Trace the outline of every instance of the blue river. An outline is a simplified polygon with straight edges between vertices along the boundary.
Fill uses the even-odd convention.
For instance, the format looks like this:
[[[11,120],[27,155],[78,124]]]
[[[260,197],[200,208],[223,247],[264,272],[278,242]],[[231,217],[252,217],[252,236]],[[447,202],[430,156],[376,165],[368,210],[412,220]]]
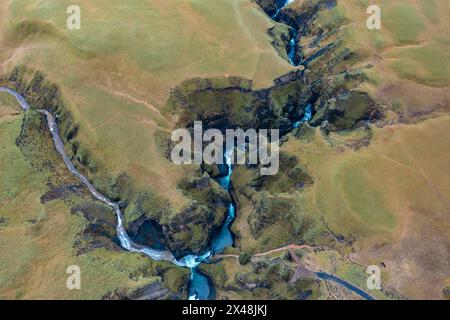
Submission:
[[[226,218],[219,231],[214,235],[210,242],[208,254],[206,256],[197,258],[198,261],[203,262],[211,258],[212,255],[223,252],[224,249],[233,245],[234,241],[230,228],[232,223],[235,218],[235,205],[231,202],[228,209]],[[204,300],[213,298],[214,294],[214,290],[210,279],[209,278],[197,271],[196,266],[191,269],[191,276],[189,288],[189,299],[193,300],[196,299]],[[232,150],[227,150],[224,155],[225,164],[227,169],[227,175],[219,179],[219,184],[228,192],[230,192],[231,180],[231,176],[233,171],[232,164]]]
[[[37,111],[45,115],[48,127],[52,136],[56,151],[60,154],[68,170],[84,184],[95,198],[111,207],[116,214],[117,220],[116,231],[122,247],[128,251],[141,253],[146,255],[155,260],[164,260],[169,261],[178,266],[189,268],[191,272],[189,287],[189,299],[194,300],[201,300],[212,299],[216,296],[212,281],[198,270],[198,266],[202,263],[207,262],[215,254],[223,252],[225,248],[232,246],[234,243],[233,235],[230,229],[232,223],[236,216],[236,208],[232,201],[227,211],[227,215],[219,231],[214,234],[210,242],[209,247],[203,255],[189,255],[177,260],[169,250],[151,248],[135,243],[131,240],[124,227],[123,220],[123,214],[118,203],[113,201],[98,191],[83,174],[77,170],[65,152],[63,142],[59,134],[57,121],[51,113],[43,109]],[[374,298],[363,291],[349,283],[335,276],[321,272],[316,272],[316,277],[329,281],[333,281],[351,290],[366,299],[371,300]],[[233,150],[227,150],[224,155],[225,165],[227,169],[227,175],[218,180],[219,184],[228,192],[230,192],[231,180],[231,176],[233,171],[231,155]],[[22,96],[13,90],[5,87],[0,87],[0,92],[6,92],[15,97],[25,111],[31,108]],[[293,128],[298,128],[301,123],[310,121],[312,117],[312,106],[309,102],[305,107],[303,118],[293,124]],[[292,65],[295,56],[297,35],[293,36],[290,42],[289,58]],[[287,0],[282,8],[280,8],[272,18],[275,19],[281,9],[293,2],[293,0]]]

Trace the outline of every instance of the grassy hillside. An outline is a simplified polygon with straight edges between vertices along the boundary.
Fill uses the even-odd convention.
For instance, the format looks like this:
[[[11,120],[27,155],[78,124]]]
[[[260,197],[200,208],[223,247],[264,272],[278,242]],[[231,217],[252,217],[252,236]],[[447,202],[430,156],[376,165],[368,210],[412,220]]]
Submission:
[[[312,298],[333,298],[329,283],[306,280],[288,284],[295,266],[282,251],[253,264],[240,265],[239,255],[263,252],[293,243],[311,245],[315,250],[297,250],[302,259],[318,270],[324,270],[364,287],[365,265],[382,265],[384,288],[406,298],[442,298],[442,290],[449,286],[450,195],[448,170],[450,105],[449,2],[444,0],[381,0],[382,30],[368,31],[366,25],[368,0],[338,0],[336,6],[319,12],[299,41],[306,58],[333,42],[332,50],[310,61],[303,76],[299,71],[279,78],[277,85],[269,90],[258,90],[272,85],[274,79],[294,69],[276,53],[286,56],[283,44],[288,37],[287,26],[277,25],[272,36],[267,32],[274,24],[252,0],[154,0],[118,2],[80,0],[83,27],[77,32],[65,28],[67,1],[16,0],[0,3],[0,75],[9,73],[18,63],[43,72],[61,87],[64,103],[79,127],[76,139],[82,151],[77,154],[92,159],[97,170],[89,176],[97,186],[108,189],[123,172],[130,176],[134,191],[145,191],[134,195],[125,214],[137,220],[143,215],[140,208],[172,220],[174,246],[178,247],[209,232],[195,215],[191,226],[171,216],[187,207],[195,195],[205,207],[220,194],[181,190],[181,180],[186,185],[197,185],[192,176],[199,172],[197,166],[173,166],[159,150],[175,124],[198,117],[230,121],[227,125],[264,122],[274,109],[277,117],[287,117],[311,101],[315,110],[312,121],[289,134],[282,147],[282,162],[278,176],[266,178],[255,175],[256,169],[238,165],[233,171],[232,190],[238,213],[232,228],[237,237],[236,248],[227,249],[233,258],[202,267],[214,277],[220,297],[243,298],[296,298],[312,290]],[[33,114],[21,115],[12,98],[0,95],[0,185],[5,186],[0,193],[0,250],[5,258],[0,261],[0,298],[97,298],[118,288],[136,288],[153,281],[160,267],[167,273],[163,283],[173,292],[185,295],[186,275],[182,270],[160,265],[138,255],[122,253],[109,242],[103,247],[78,256],[79,239],[84,249],[91,238],[89,218],[69,213],[90,212],[94,205],[84,192],[43,204],[40,197],[57,186],[75,183],[52,152],[48,134],[36,144],[15,145],[23,123],[42,124]],[[65,289],[66,266],[79,263],[89,284],[85,291],[69,292]],[[113,212],[95,207],[108,226],[101,230],[113,238]],[[286,9],[288,18],[317,0],[295,1]],[[170,115],[163,106],[171,95],[179,110]],[[47,155],[57,174],[49,175]],[[29,159],[41,159],[36,167],[48,169],[39,172]],[[208,219],[212,216],[199,209],[198,217]],[[283,121],[285,132],[292,130],[291,122]],[[386,299],[385,292],[374,295]],[[6,250],[14,245],[18,251]]]
[[[450,65],[448,22],[450,10],[448,1],[376,1],[382,12],[382,30],[369,31],[365,26],[365,10],[371,1],[338,1],[337,7],[319,14],[318,22],[323,25],[342,25],[335,37],[354,52],[346,66],[373,65],[366,73],[370,79],[359,87],[370,93],[386,106],[397,113],[393,119],[389,115],[386,122],[393,125],[382,128],[371,127],[373,137],[369,147],[350,152],[347,148],[362,139],[357,132],[333,134],[325,139],[319,134],[311,145],[290,141],[288,148],[302,160],[314,180],[314,185],[303,193],[306,209],[324,217],[333,232],[358,239],[352,246],[356,252],[350,256],[362,264],[386,264],[387,285],[408,297],[421,298],[442,298],[442,291],[448,284],[449,235],[450,226],[447,222],[450,208],[449,174],[445,166],[450,153],[449,135],[450,85],[449,69]],[[407,126],[394,124],[400,119],[419,119],[429,119],[422,122],[415,121]]]
[[[130,1],[113,5],[108,1],[81,1],[82,26],[80,31],[71,31],[66,28],[66,9],[70,1],[45,1],[39,2],[18,0],[0,6],[6,17],[2,22],[3,41],[0,57],[5,72],[22,63],[37,70],[44,70],[50,79],[61,86],[66,102],[80,128],[78,138],[91,155],[113,175],[126,171],[133,177],[138,186],[158,185],[157,191],[170,199],[178,210],[186,204],[186,200],[177,190],[177,183],[189,168],[172,165],[159,154],[154,137],[158,131],[167,131],[176,123],[171,116],[161,115],[160,110],[167,98],[170,90],[183,80],[198,77],[237,75],[252,79],[256,86],[268,86],[275,77],[290,69],[288,63],[281,59],[273,49],[266,31],[271,25],[259,8],[247,1]]]
[[[119,289],[125,292],[161,280],[154,271],[156,267],[159,271],[169,267],[166,281],[169,288],[173,282],[173,289],[184,286],[177,282],[184,273],[178,268],[174,274],[171,266],[156,263],[141,255],[122,251],[109,240],[105,242],[104,232],[109,232],[107,225],[111,223],[113,235],[115,226],[115,217],[113,212],[107,208],[100,206],[95,211],[89,195],[81,190],[68,194],[61,193],[62,188],[69,186],[77,186],[78,182],[68,172],[53,147],[49,134],[44,131],[33,133],[34,139],[32,144],[16,140],[20,136],[24,119],[36,119],[31,110],[24,115],[15,101],[8,94],[0,93],[0,185],[0,249],[1,253],[0,268],[0,299],[100,299]],[[68,290],[66,286],[67,275],[66,270],[69,265],[78,265],[81,270],[81,290]],[[75,208],[82,208],[90,205],[90,221]],[[91,241],[95,238],[99,239],[94,246]]]
[[[314,185],[302,192],[304,210],[324,218],[330,228],[335,234],[355,238],[353,259],[364,265],[386,263],[387,285],[410,297],[421,298],[442,298],[441,291],[448,280],[447,266],[449,247],[448,243],[450,226],[447,222],[450,206],[450,191],[448,184],[450,177],[446,169],[450,146],[448,139],[449,116],[423,121],[414,125],[394,125],[380,129],[374,128],[374,137],[369,147],[352,152],[346,145],[350,139],[337,135],[325,140],[319,133],[314,144],[299,143],[291,139],[285,148],[302,159],[314,181]]]
[[[351,0],[347,1],[338,1],[336,7],[319,15],[318,22],[324,26],[342,25],[337,33],[336,38],[344,42],[345,47],[350,48],[355,54],[346,62],[348,66],[355,64],[360,66],[369,64],[373,66],[367,73],[371,81],[365,83],[361,88],[373,94],[388,107],[393,107],[395,111],[403,113],[405,117],[411,117],[432,112],[445,112],[449,110],[450,100],[450,80],[449,76],[450,60],[449,42],[450,34],[447,21],[450,17],[450,6],[448,1],[430,0],[431,1],[418,0],[398,1],[382,0],[375,2],[381,9],[382,30],[371,30],[366,29],[366,8],[373,2],[366,0]],[[303,43],[307,43],[308,39],[302,39]]]
[[[181,179],[192,174],[193,167],[173,166],[161,153],[158,138],[167,134],[176,122],[173,116],[161,113],[170,90],[183,80],[194,77],[238,75],[253,79],[255,86],[268,86],[273,78],[289,70],[289,65],[274,52],[266,31],[272,25],[257,6],[246,1],[135,1],[113,5],[108,1],[95,2],[83,1],[78,3],[82,9],[82,30],[70,31],[65,28],[66,10],[71,1],[17,1],[0,3],[0,73],[5,76],[19,63],[35,70],[44,70],[50,80],[61,87],[65,104],[79,127],[77,138],[84,151],[95,163],[99,173],[91,177],[99,187],[107,186],[110,181],[104,179],[125,172],[130,176],[136,189],[150,189],[159,196],[169,200],[173,210],[180,210],[190,202],[177,187]],[[2,248],[8,248],[17,241],[17,252],[3,250],[1,270],[1,296],[7,298],[101,298],[103,294],[122,288],[136,288],[152,282],[152,278],[136,279],[136,274],[149,274],[155,265],[148,258],[102,249],[78,256],[78,245],[74,246],[89,224],[81,217],[69,213],[75,208],[88,212],[94,204],[87,204],[73,195],[75,203],[68,204],[58,199],[44,205],[39,198],[47,192],[47,175],[30,168],[22,155],[15,145],[15,139],[20,130],[22,115],[10,115],[11,98],[2,95],[2,100],[10,101],[1,108],[2,122],[8,120],[8,127],[2,128],[4,148],[2,152],[2,178],[8,187],[2,197],[1,215]],[[78,264],[82,269],[85,287],[80,291],[70,291],[65,288],[66,269],[69,264]],[[177,291],[185,287],[184,270],[173,270],[169,268],[164,285]],[[9,162],[13,157],[15,166],[23,165],[25,172],[15,170]],[[40,217],[36,226],[27,220],[34,221],[36,214]],[[113,214],[109,212],[108,220],[114,225]],[[31,235],[29,229],[42,230]]]
[[[310,176],[313,184],[292,184],[287,178],[275,180],[276,184],[285,186],[277,191],[272,185],[264,185],[264,190],[272,193],[271,201],[265,201],[263,192],[255,193],[253,172],[244,168],[236,168],[233,180],[238,200],[238,217],[233,227],[238,237],[239,250],[228,253],[254,253],[269,250],[292,243],[336,248],[342,257],[336,260],[349,259],[350,263],[343,268],[337,267],[328,253],[315,260],[315,265],[364,287],[364,276],[358,265],[376,264],[382,268],[384,288],[408,298],[428,298],[441,299],[449,281],[448,268],[450,226],[447,222],[450,208],[449,174],[445,166],[450,153],[448,136],[450,103],[449,96],[450,80],[448,73],[450,59],[448,44],[448,4],[444,1],[378,1],[382,11],[382,30],[369,31],[366,27],[366,9],[371,1],[337,1],[337,6],[331,9],[320,11],[315,21],[299,41],[305,57],[309,57],[328,44],[334,43],[337,48],[326,55],[311,61],[308,66],[312,73],[331,67],[331,74],[362,71],[367,77],[356,89],[368,92],[375,98],[385,112],[385,118],[374,125],[362,125],[357,129],[328,133],[324,130],[303,128],[292,135],[281,150],[297,158],[304,173]],[[304,4],[313,2],[295,1],[285,13],[285,22],[296,16],[292,10],[305,10]],[[354,112],[361,103],[355,100],[348,111]],[[338,60],[341,55],[347,55],[346,59]],[[320,31],[326,33],[321,41]],[[284,199],[284,205],[279,204],[280,199]],[[255,216],[259,222],[255,227]]]
[[[284,199],[284,206],[274,201],[263,205],[260,198],[248,185],[254,174],[242,168],[235,169],[233,181],[238,201],[238,216],[232,228],[238,236],[238,249],[228,250],[228,254],[257,253],[279,248],[291,243],[308,244],[316,248],[315,253],[299,249],[299,254],[308,258],[315,269],[326,270],[364,288],[365,270],[362,266],[377,265],[382,269],[383,288],[396,294],[388,294],[389,299],[398,296],[419,299],[443,299],[442,291],[450,280],[448,272],[450,226],[448,222],[450,203],[449,174],[446,168],[450,147],[448,138],[450,117],[444,116],[408,125],[392,125],[381,128],[371,127],[373,137],[369,146],[354,150],[355,142],[364,138],[366,133],[356,132],[337,133],[326,136],[318,130],[308,139],[299,139],[293,136],[282,146],[282,151],[299,158],[304,172],[311,177],[313,184],[279,193],[274,192],[273,198]],[[211,269],[216,278],[220,278],[220,268],[225,268],[227,283],[234,279],[235,274],[249,268],[228,269],[229,261],[219,262],[219,269]],[[253,220],[255,215],[259,218],[261,231],[255,234]],[[263,289],[264,296],[279,293]],[[387,298],[380,293],[369,292],[381,298]],[[270,275],[261,276],[266,280],[271,279]],[[221,293],[228,296],[227,291]]]

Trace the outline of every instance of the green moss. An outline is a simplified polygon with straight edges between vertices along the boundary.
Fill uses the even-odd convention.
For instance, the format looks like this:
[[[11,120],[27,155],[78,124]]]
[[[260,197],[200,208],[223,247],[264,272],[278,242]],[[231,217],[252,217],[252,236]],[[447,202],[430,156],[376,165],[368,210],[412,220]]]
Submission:
[[[244,129],[253,128],[279,128],[283,130],[282,124],[289,128],[289,124],[282,121],[288,121],[285,117],[285,106],[281,106],[282,100],[279,93],[277,96],[280,101],[276,105],[267,100],[267,90],[251,90],[251,81],[243,79],[235,78],[208,79],[192,79],[184,82],[172,91],[167,104],[167,109],[180,114],[178,127],[192,127],[194,121],[203,121],[204,126],[225,130],[226,129],[239,127]],[[289,91],[296,95],[291,100],[290,108],[298,109],[302,109],[296,100],[298,95],[293,88]],[[284,101],[291,98],[286,97]]]
[[[173,147],[173,143],[172,143],[170,134],[168,132],[162,131],[157,131],[155,134],[155,139],[157,147],[160,152],[165,158],[170,159],[171,151]]]
[[[292,135],[301,141],[308,143],[310,143],[314,137],[315,133],[315,129],[311,127],[308,123],[302,123],[297,129],[293,130]]]
[[[171,292],[177,293],[185,297],[187,290],[187,285],[189,281],[189,270],[185,268],[171,268],[164,273],[164,283]]]
[[[265,232],[262,232],[265,227],[276,224],[280,225],[284,225],[284,222],[289,221],[292,216],[294,210],[294,204],[290,203],[282,198],[270,195],[267,191],[261,193],[261,199],[256,203],[254,212],[248,217],[248,222],[255,237],[257,237],[263,234],[265,237]],[[284,235],[288,237],[289,230],[292,235],[292,224]]]
[[[134,222],[143,216],[154,220],[161,221],[171,215],[172,210],[168,201],[157,197],[153,191],[149,189],[147,189],[134,194],[124,212],[125,224],[127,228]]]
[[[329,10],[327,10],[321,11],[318,15],[317,23],[321,25],[324,28],[331,29],[335,29],[345,24],[349,21],[348,16],[348,14],[342,6],[337,6]]]
[[[380,203],[383,203],[380,193],[375,190],[367,188],[367,184],[364,176],[355,172],[343,169],[338,173],[338,177],[342,181],[342,185],[338,188],[344,190],[345,198],[350,200],[349,201],[352,211],[359,216],[362,222],[368,226],[372,226],[378,228],[386,228],[393,229],[396,225],[396,220],[395,215],[384,207],[380,207]]]
[[[199,178],[194,178],[190,180],[183,180],[180,184],[180,189],[182,189],[185,195],[192,199],[194,199],[202,205],[206,205],[212,209],[223,211],[227,209],[231,200],[229,194],[214,180],[210,178],[206,175]]]
[[[303,116],[303,112],[304,108],[299,108],[296,106],[306,106],[311,97],[310,87],[299,81],[295,81],[282,85],[276,86],[272,88],[270,96],[273,107],[275,113],[280,114],[286,113],[295,118],[295,119],[299,119]]]
[[[41,36],[39,37],[46,36],[56,38],[67,42],[68,38],[52,24],[47,22],[36,20],[25,20],[15,24],[13,32],[15,36],[10,40],[17,42],[23,41],[29,37],[35,36],[36,37]]]
[[[239,256],[239,263],[242,265],[244,265],[248,264],[251,260],[251,255],[247,253],[241,253]]]
[[[151,279],[158,274],[174,267],[169,263],[153,261],[147,257],[141,255],[118,250],[111,240],[115,238],[115,218],[113,212],[107,207],[98,202],[92,202],[89,192],[73,193],[63,202],[51,200],[43,205],[40,200],[40,196],[55,187],[76,184],[80,182],[73,178],[55,150],[43,116],[34,110],[30,110],[22,115],[17,115],[7,121],[0,122],[0,139],[2,146],[0,157],[0,198],[3,203],[8,203],[7,207],[0,209],[2,232],[11,232],[10,228],[24,228],[25,232],[17,232],[18,242],[11,251],[10,241],[1,241],[0,278],[0,297],[11,297],[11,292],[16,292],[16,297],[31,298],[102,299],[106,294],[119,288],[132,289],[141,285],[141,279],[147,277]],[[71,264],[79,265],[82,269],[83,289],[69,292],[65,286],[66,275],[65,268]],[[49,258],[58,272],[47,274],[36,274],[32,266],[38,261],[45,263]],[[51,283],[44,290],[34,295],[30,287],[34,285],[37,278],[45,283]],[[183,279],[179,277],[176,283],[177,291],[183,287]],[[50,247],[41,245],[41,243],[53,243]],[[166,279],[172,279],[177,277],[169,276]]]
[[[210,278],[213,282],[216,290],[225,289],[226,284],[228,280],[229,280],[223,264],[219,263],[209,263],[207,264],[201,264],[200,266],[200,270]]]
[[[369,119],[372,113],[375,109],[375,103],[367,93],[353,91],[343,98],[337,100],[335,104],[334,108],[329,108],[331,113],[330,120],[335,126],[341,130],[351,129],[351,128],[355,127],[358,122],[363,119]]]
[[[268,176],[263,176],[258,172],[252,180],[249,185],[259,190],[263,189],[273,194],[278,193],[286,193],[301,189],[312,184],[312,179],[302,167],[298,164],[299,162],[296,157],[292,156],[285,152],[281,151],[279,157],[279,170],[276,175]]]

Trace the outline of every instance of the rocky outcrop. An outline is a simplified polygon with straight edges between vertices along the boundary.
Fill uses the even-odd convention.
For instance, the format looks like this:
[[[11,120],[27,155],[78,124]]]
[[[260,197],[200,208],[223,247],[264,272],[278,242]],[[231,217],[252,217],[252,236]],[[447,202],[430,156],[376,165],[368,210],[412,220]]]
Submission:
[[[292,282],[291,280],[296,272],[296,267],[285,256],[271,259],[261,258],[254,258],[250,267],[252,271],[246,272],[238,272],[235,277],[233,282],[228,281],[226,287],[220,289],[226,292],[233,291],[239,292],[244,296],[259,299],[307,299],[314,295],[317,295],[320,291],[320,286],[319,282],[311,277],[303,278],[300,280]]]
[[[8,218],[0,216],[0,228],[7,226],[8,222]]]
[[[308,70],[296,70],[276,79],[273,87],[253,91],[251,81],[235,78],[213,79],[194,79],[186,81],[172,91],[166,107],[180,116],[177,127],[192,127],[194,121],[202,121],[205,130],[209,128],[216,128],[224,131],[231,128],[254,129],[271,129],[276,128],[280,130],[280,135],[284,135],[292,131],[296,122],[303,118],[307,104],[312,105],[313,117],[309,124],[322,127],[328,131],[335,131],[348,130],[364,125],[368,121],[376,121],[382,117],[381,109],[376,102],[368,94],[355,89],[362,81],[367,80],[362,69],[343,71],[329,76],[326,72],[314,73]]]
[[[273,16],[283,7],[286,2],[286,0],[256,0],[256,2],[268,15],[272,17]]]
[[[62,185],[60,186],[56,186],[41,196],[40,200],[42,204],[58,199],[62,199],[64,200],[71,196],[73,194],[81,194],[82,190],[82,186],[80,185]]]
[[[172,90],[166,106],[169,110],[180,115],[178,127],[191,127],[195,120],[203,121],[204,127],[224,129],[229,128],[278,128],[282,136],[292,131],[294,123],[303,118],[307,104],[312,104],[313,118],[309,124],[321,127],[324,132],[351,129],[381,116],[376,103],[368,94],[353,89],[361,82],[365,80],[363,70],[336,70],[337,66],[353,53],[333,38],[333,31],[319,26],[315,21],[318,12],[333,5],[333,1],[317,1],[304,1],[301,6],[292,6],[283,10],[277,15],[277,19],[299,32],[304,40],[301,44],[301,59],[308,62],[305,70],[300,68],[278,78],[270,88],[254,90],[250,80],[233,77],[222,79],[197,79],[187,80]],[[180,187],[192,201],[188,206],[179,212],[173,212],[169,201],[157,197],[151,189],[135,190],[133,183],[125,174],[115,178],[102,169],[102,165],[93,160],[88,151],[77,139],[78,127],[65,107],[61,92],[57,85],[50,83],[42,72],[32,72],[22,66],[14,69],[9,79],[17,91],[23,94],[37,108],[45,108],[54,113],[58,120],[62,137],[70,148],[72,161],[77,164],[78,169],[91,178],[101,192],[119,203],[124,210],[127,229],[135,241],[156,247],[165,246],[179,255],[189,252],[199,253],[204,250],[213,232],[221,225],[230,198],[211,178],[199,177],[197,182],[182,183]],[[265,190],[270,193],[287,192],[307,186],[312,182],[303,168],[297,165],[285,165],[282,160],[281,172],[283,179],[269,178],[256,175],[249,184],[256,190]],[[252,230],[256,234],[271,221],[270,215],[257,199],[256,211],[252,216]],[[200,168],[214,179],[227,173],[221,166],[204,166]],[[268,14],[279,8],[280,2],[258,1]],[[166,136],[157,137],[163,153],[167,156],[170,146]],[[303,126],[295,132],[302,135]],[[287,40],[286,33],[282,40]]]
[[[264,190],[274,193],[283,193],[292,192],[311,185],[313,183],[312,179],[301,166],[297,158],[285,152],[280,152],[279,161],[280,166],[277,174],[272,176],[262,175],[257,171],[254,177],[248,184],[257,191]]]
[[[180,182],[180,188],[192,202],[184,209],[179,212],[174,212],[168,201],[164,201],[156,196],[151,190],[137,192],[133,196],[124,212],[126,227],[130,235],[136,242],[155,247],[168,247],[176,256],[180,257],[188,253],[203,253],[213,233],[220,228],[230,202],[230,197],[217,183],[207,175]]]
[[[253,90],[251,81],[235,78],[225,78],[223,79],[194,79],[186,81],[172,91],[167,106],[172,112],[180,114],[179,127],[192,127],[194,121],[203,121],[204,129],[215,128],[224,130],[231,128],[252,128],[256,129],[263,128],[267,129],[274,128],[279,129],[281,134],[285,134],[291,130],[293,123],[299,120],[303,116],[305,103],[312,97],[312,90],[300,80],[296,82],[286,82],[268,89],[258,90]]]
[[[175,213],[169,200],[155,194],[151,187],[137,189],[131,177],[124,172],[115,177],[109,174],[103,165],[92,159],[88,150],[77,140],[78,126],[65,106],[61,91],[58,86],[47,80],[44,73],[31,70],[23,66],[18,66],[12,72],[6,84],[22,94],[34,109],[45,109],[53,113],[58,121],[60,135],[67,147],[67,153],[78,170],[87,176],[101,193],[118,202],[124,212],[126,228],[133,240],[138,243],[157,248],[168,248],[178,256],[188,253],[203,253],[213,233],[219,228],[231,200],[228,194],[209,176],[202,176],[181,182],[180,187],[191,200],[190,205]],[[82,206],[73,208],[73,213],[82,213],[92,224],[82,235],[79,242],[80,254],[94,247],[101,246],[116,249],[115,224],[111,225],[103,223]],[[41,115],[33,113],[24,120],[23,133],[16,143],[22,147],[24,153],[31,152],[26,146],[32,145],[30,135],[24,132],[36,130],[48,136],[46,125]],[[42,201],[46,202],[57,198],[65,199],[75,192],[82,192],[82,188],[71,185],[58,185],[42,196]],[[215,178],[227,174],[223,167],[212,167],[208,169]],[[41,157],[33,157],[36,167],[46,168],[52,165],[48,162],[40,161]],[[164,150],[168,148],[166,136],[156,136]],[[236,83],[230,82],[235,89],[241,90],[247,84],[237,79]],[[101,210],[94,210],[95,214],[99,214]],[[208,83],[204,89],[208,90]]]
[[[181,257],[189,253],[200,254],[204,253],[210,240],[212,235],[218,230],[222,223],[225,214],[217,214],[217,211],[204,205],[201,205],[196,202],[180,213],[168,224],[163,226],[167,247],[171,249],[175,256]]]
[[[296,54],[293,59],[296,64],[301,64],[306,70],[295,70],[275,80],[275,87],[283,86],[290,82],[296,82],[300,81],[309,86],[312,92],[300,104],[307,100],[312,104],[314,117],[310,123],[314,126],[320,126],[325,132],[332,131],[349,130],[362,125],[367,121],[376,121],[382,117],[381,110],[375,101],[367,94],[356,90],[359,84],[368,79],[364,74],[365,70],[371,67],[370,65],[350,69],[349,65],[356,58],[353,50],[346,46],[345,40],[339,35],[339,28],[349,22],[344,18],[325,24],[320,24],[317,19],[320,13],[335,7],[337,0],[307,0],[285,8],[276,15],[275,20],[289,27],[296,36],[295,41],[297,43]],[[257,2],[270,17],[273,8],[277,6],[277,1],[273,0]],[[273,30],[268,30],[269,34],[273,34]],[[283,39],[287,42],[291,39]],[[288,43],[284,44],[288,48]]]
[[[144,279],[142,280],[148,282],[132,289],[123,288],[119,288],[113,291],[109,292],[103,296],[103,300],[178,300],[186,298],[188,273],[183,269],[171,267],[163,267],[157,273],[160,275]]]
[[[157,281],[155,281],[155,282],[141,288],[139,288],[126,296],[131,300],[160,300],[165,298],[169,295],[170,291],[161,282]]]
[[[229,128],[279,129],[281,137],[291,132],[294,137],[307,142],[312,141],[316,126],[325,134],[334,131],[352,130],[359,127],[366,127],[369,123],[377,121],[383,117],[382,109],[369,94],[358,89],[363,82],[368,80],[365,73],[372,66],[366,65],[351,68],[348,64],[355,55],[340,38],[337,29],[347,21],[337,21],[335,25],[320,25],[317,18],[322,11],[328,10],[336,5],[335,0],[308,0],[285,8],[276,15],[275,20],[288,26],[293,33],[300,36],[296,37],[297,47],[295,60],[303,65],[274,80],[273,86],[262,89],[254,89],[250,80],[233,77],[218,79],[193,79],[185,81],[172,90],[166,108],[180,117],[177,126],[191,128],[194,121],[202,121],[205,130],[209,128],[217,128],[223,131]],[[251,201],[253,209],[249,215],[248,221],[254,237],[258,237],[268,226],[281,223],[286,226],[291,234],[301,238],[300,234],[313,224],[320,223],[305,216],[296,208],[292,208],[288,198],[279,197],[278,193],[288,193],[308,187],[313,183],[306,169],[288,155],[281,154],[280,172],[274,177],[260,176],[254,168],[246,167],[253,172],[253,177],[247,184],[250,188],[245,188],[245,197]],[[278,5],[273,1],[257,1],[270,17]],[[288,36],[280,37],[278,24],[268,32],[272,37],[277,39],[277,48],[281,47],[279,42],[288,40]],[[313,118],[307,123],[295,128],[294,124],[301,120],[310,105]],[[371,135],[366,135],[363,139],[353,144],[355,148],[366,145],[370,142]],[[203,170],[215,176],[219,175],[218,168],[204,167]]]
[[[442,292],[443,298],[446,300],[450,300],[450,287],[447,287],[443,289]]]

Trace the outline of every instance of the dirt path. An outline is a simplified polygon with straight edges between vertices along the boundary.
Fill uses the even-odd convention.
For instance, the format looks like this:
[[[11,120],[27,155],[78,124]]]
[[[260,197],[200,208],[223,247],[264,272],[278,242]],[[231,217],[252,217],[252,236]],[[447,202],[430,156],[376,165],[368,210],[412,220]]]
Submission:
[[[260,257],[279,252],[292,250],[299,249],[313,249],[314,247],[307,245],[301,245],[291,244],[289,245],[288,245],[277,248],[263,252],[254,254],[253,253],[252,257]],[[228,254],[221,254],[214,256],[217,258],[234,258],[238,259],[240,255]]]
[[[168,124],[167,119],[163,116],[158,108],[157,108],[152,104],[147,101],[134,96],[126,92],[119,91],[114,89],[109,86],[98,86],[100,89],[105,90],[113,95],[120,97],[138,104],[144,105],[147,108],[152,111],[152,113],[157,117],[155,118],[159,118],[159,122],[164,126],[168,126]],[[157,121],[155,119],[151,120],[157,125],[158,125]]]
[[[299,245],[291,244],[289,245],[288,245],[274,249],[264,252],[253,255],[253,256],[258,257],[259,257],[279,252],[288,250],[303,249],[312,249],[314,248],[308,245]]]

